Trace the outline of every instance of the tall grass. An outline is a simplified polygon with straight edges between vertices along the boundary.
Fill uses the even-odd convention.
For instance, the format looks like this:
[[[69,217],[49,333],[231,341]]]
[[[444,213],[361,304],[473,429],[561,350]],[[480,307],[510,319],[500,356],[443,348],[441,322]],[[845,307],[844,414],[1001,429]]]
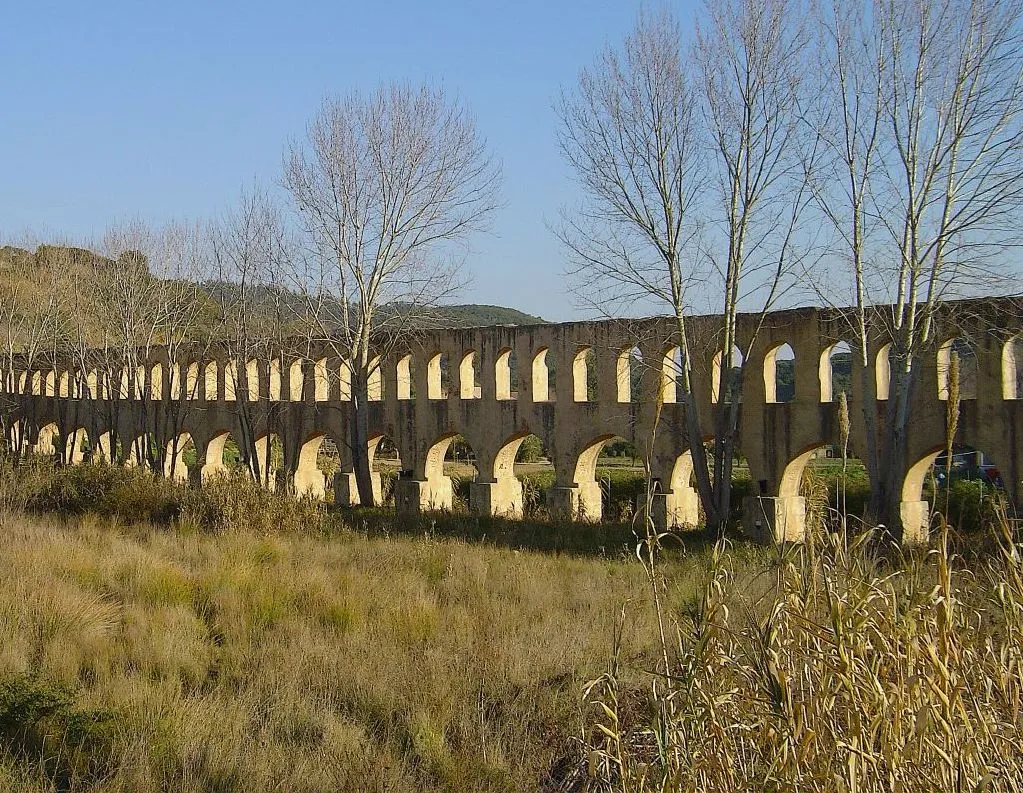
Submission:
[[[585,760],[579,776],[586,790],[655,791],[749,791],[772,790],[849,791],[1022,790],[1023,781],[1023,556],[1003,515],[995,555],[967,570],[950,551],[947,523],[931,552],[903,558],[895,549],[881,548],[869,531],[849,542],[841,532],[828,533],[791,552],[762,582],[770,584],[758,597],[738,578],[726,547],[718,547],[694,607],[669,613],[672,626],[662,662],[639,688],[628,683],[628,665],[619,646],[608,670],[586,687],[590,710],[582,740]]]
[[[22,474],[40,481],[23,491],[37,507],[57,489],[64,493],[61,513],[33,514],[1,509],[0,602],[0,791],[335,791],[339,790],[500,791],[564,790],[575,776],[584,681],[598,674],[610,649],[615,617],[623,603],[642,601],[647,585],[641,566],[622,551],[555,554],[421,533],[344,526],[343,518],[297,500],[271,520],[257,513],[290,501],[284,494],[248,495],[244,483],[226,479],[187,497],[137,473],[74,472],[76,487],[93,499],[96,510],[80,508],[71,479],[47,483],[42,469]],[[642,667],[655,661],[651,612],[639,607],[622,638],[623,652]],[[177,512],[171,522],[152,523],[148,505],[135,511],[119,487],[134,480],[145,506],[160,492]],[[679,582],[695,580],[709,558],[701,551],[668,562]],[[697,594],[683,582],[668,599],[678,609]],[[761,564],[760,550],[749,548],[750,565]],[[205,497],[200,515],[188,499]]]
[[[340,511],[255,487],[239,476],[184,489],[138,471],[88,465],[59,470],[36,460],[15,470],[0,466],[0,709],[0,791],[314,791],[359,790],[484,791],[1021,790],[1023,778],[1023,550],[997,500],[978,494],[976,521],[989,532],[958,540],[946,522],[931,550],[907,555],[831,511],[838,490],[829,472],[805,481],[812,536],[803,546],[767,550],[734,540],[711,545],[703,534],[655,536],[627,509],[600,525],[486,519],[455,512],[402,523],[383,510]],[[636,483],[622,474],[608,482],[634,504]]]

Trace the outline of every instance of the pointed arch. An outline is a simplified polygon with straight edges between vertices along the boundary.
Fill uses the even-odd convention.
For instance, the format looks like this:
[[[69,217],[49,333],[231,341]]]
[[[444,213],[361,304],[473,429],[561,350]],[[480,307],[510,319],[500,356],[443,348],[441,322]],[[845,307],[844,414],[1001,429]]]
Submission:
[[[532,397],[534,402],[547,402],[552,400],[551,374],[547,360],[549,348],[541,347],[534,353],[531,366],[532,374]]]
[[[459,364],[459,398],[465,400],[478,399],[481,395],[481,389],[477,382],[476,363],[476,354],[474,350],[469,350],[464,352]]]

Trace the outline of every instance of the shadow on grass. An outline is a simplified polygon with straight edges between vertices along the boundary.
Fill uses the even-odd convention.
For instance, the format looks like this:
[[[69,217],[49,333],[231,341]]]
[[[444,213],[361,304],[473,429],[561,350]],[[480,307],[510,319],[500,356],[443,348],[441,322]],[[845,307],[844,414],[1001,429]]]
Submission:
[[[471,515],[454,512],[427,513],[419,516],[397,516],[390,510],[383,508],[339,507],[332,511],[351,529],[377,536],[390,534],[409,537],[430,537],[462,540],[467,542],[490,544],[496,547],[583,556],[614,557],[634,554],[637,546],[645,537],[643,522],[628,523],[568,521],[521,519]],[[680,531],[664,542],[665,552],[676,553],[684,546],[687,552],[712,548],[716,538],[712,533],[700,528]],[[737,543],[750,543],[748,539],[735,536],[732,540]]]

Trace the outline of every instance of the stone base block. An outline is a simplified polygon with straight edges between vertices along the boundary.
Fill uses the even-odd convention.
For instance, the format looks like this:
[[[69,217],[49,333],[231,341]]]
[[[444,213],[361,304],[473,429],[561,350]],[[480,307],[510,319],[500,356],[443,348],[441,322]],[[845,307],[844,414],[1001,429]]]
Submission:
[[[900,505],[900,516],[903,530],[902,545],[925,545],[929,540],[930,506],[927,501],[903,501]]]
[[[500,516],[518,518],[522,517],[522,505],[523,499],[521,482],[514,476],[507,479],[489,483],[483,482],[474,482],[469,485],[469,503],[470,511],[477,515]]]
[[[687,528],[696,528],[699,524],[699,503],[696,491],[692,488],[685,488],[680,492],[661,492],[653,494],[651,505],[651,517],[656,528],[660,531]]]
[[[334,482],[335,504],[343,506],[358,506],[361,502],[358,490],[355,473],[337,471],[334,476]],[[382,489],[380,473],[372,472],[371,477],[374,501],[378,505],[382,499]]]
[[[802,542],[805,537],[805,498],[800,496],[773,497],[761,496],[749,496],[744,501],[744,531],[758,542],[779,544],[783,542]]]
[[[399,479],[395,482],[394,494],[395,510],[397,514],[408,515],[418,515],[424,512],[448,509],[452,506],[453,491],[450,477],[443,477],[437,480],[427,480]]]
[[[295,493],[300,496],[307,496],[318,499],[323,499],[326,489],[326,481],[323,472],[315,466],[310,470],[299,469],[294,476],[294,481]]]
[[[565,486],[554,486],[548,491],[547,504],[552,517],[564,520],[575,520],[596,522],[600,520],[602,515],[602,496],[599,483],[595,481],[581,485]]]

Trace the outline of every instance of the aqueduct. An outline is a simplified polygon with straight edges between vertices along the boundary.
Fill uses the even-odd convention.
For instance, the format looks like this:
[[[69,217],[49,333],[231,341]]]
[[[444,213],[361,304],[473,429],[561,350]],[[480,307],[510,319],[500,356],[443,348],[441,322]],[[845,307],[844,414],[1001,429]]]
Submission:
[[[698,521],[698,500],[690,481],[690,449],[673,372],[678,339],[671,319],[657,318],[423,331],[407,347],[380,357],[371,381],[371,455],[386,436],[399,450],[402,469],[395,484],[396,510],[406,513],[451,506],[452,488],[442,464],[451,439],[461,434],[475,450],[478,475],[470,487],[470,509],[480,514],[521,515],[523,490],[513,471],[516,453],[525,436],[536,434],[547,448],[556,475],[548,500],[552,512],[595,519],[601,515],[601,492],[594,473],[603,444],[620,436],[646,452],[652,474],[659,482],[655,518],[663,525],[688,525]],[[178,440],[191,439],[197,455],[196,477],[205,478],[223,468],[222,453],[227,436],[239,437],[247,424],[263,466],[269,465],[269,438],[277,435],[283,448],[282,477],[299,492],[322,496],[329,485],[316,465],[317,452],[326,437],[335,441],[343,459],[333,483],[337,502],[357,502],[348,441],[351,416],[347,369],[344,362],[312,344],[302,356],[271,355],[259,360],[237,360],[222,352],[168,354],[159,348],[134,370],[104,375],[99,367],[50,366],[2,373],[2,415],[9,433],[21,433],[36,450],[49,451],[60,438],[67,463],[80,462],[79,434],[92,439],[90,446],[109,455],[111,436],[133,445],[153,443],[168,476],[187,477]],[[840,439],[831,359],[838,345],[852,343],[843,311],[803,307],[767,314],[745,366],[739,448],[748,461],[754,492],[745,505],[747,526],[771,540],[801,538],[805,507],[799,489],[803,469],[814,452]],[[907,539],[925,534],[929,515],[921,493],[927,469],[945,444],[948,363],[954,339],[966,339],[975,353],[975,390],[963,393],[957,440],[985,452],[1001,469],[1009,498],[1018,503],[1023,475],[1023,396],[1016,340],[1023,332],[1018,300],[996,298],[951,302],[940,310],[932,350],[920,359],[909,426],[909,452],[902,493],[902,516]],[[695,395],[703,407],[716,400],[720,318],[696,317],[690,320]],[[879,329],[871,350],[874,388],[865,394],[859,377],[853,377],[849,396],[852,449],[863,448],[862,400],[874,400],[881,412],[887,399],[889,370],[884,332]],[[793,358],[794,384],[781,389],[777,369],[782,348]],[[759,318],[752,315],[739,318],[739,340],[751,338]]]

